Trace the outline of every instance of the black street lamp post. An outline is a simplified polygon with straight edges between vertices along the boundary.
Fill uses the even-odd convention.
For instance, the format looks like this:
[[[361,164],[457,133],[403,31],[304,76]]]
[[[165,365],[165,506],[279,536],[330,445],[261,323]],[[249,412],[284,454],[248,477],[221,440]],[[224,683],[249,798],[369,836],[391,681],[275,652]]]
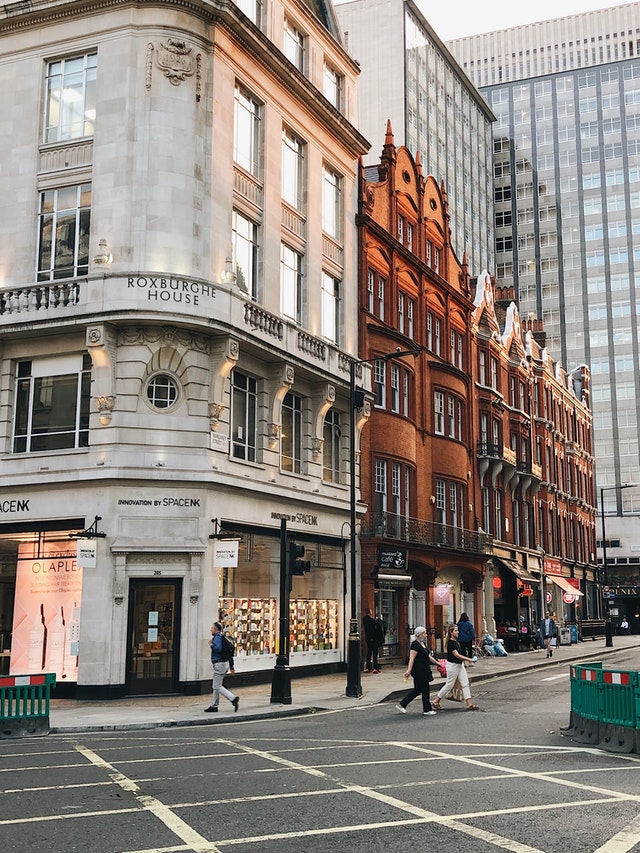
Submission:
[[[349,433],[350,437],[349,456],[350,484],[350,596],[351,608],[347,655],[347,675],[346,696],[358,698],[362,695],[361,676],[361,642],[357,612],[357,548],[356,525],[356,409],[361,408],[363,401],[362,392],[356,393],[355,375],[357,366],[378,361],[389,361],[393,359],[419,354],[419,349],[403,350],[398,348],[395,352],[362,360],[351,360],[350,365],[350,379],[349,392],[350,420]]]
[[[602,546],[604,577],[604,589],[603,591],[606,596],[605,605],[605,643],[606,647],[613,647],[613,637],[610,606],[610,596],[608,572],[605,522],[604,491],[615,491],[635,487],[635,482],[615,485],[610,487],[601,487],[600,492],[601,526],[602,526]]]

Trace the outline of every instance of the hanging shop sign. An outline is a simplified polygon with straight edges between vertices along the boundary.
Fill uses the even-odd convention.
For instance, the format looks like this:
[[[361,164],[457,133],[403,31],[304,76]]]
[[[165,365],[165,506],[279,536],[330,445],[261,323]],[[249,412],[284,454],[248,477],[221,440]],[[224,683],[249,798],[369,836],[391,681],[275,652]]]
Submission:
[[[449,606],[451,602],[450,584],[439,584],[434,587],[434,597],[433,595],[434,605]]]
[[[234,568],[238,566],[238,559],[239,541],[220,540],[214,540],[213,551],[213,564],[214,568]]]
[[[96,568],[97,564],[97,540],[91,539],[79,539],[77,542],[77,565],[83,568]]]

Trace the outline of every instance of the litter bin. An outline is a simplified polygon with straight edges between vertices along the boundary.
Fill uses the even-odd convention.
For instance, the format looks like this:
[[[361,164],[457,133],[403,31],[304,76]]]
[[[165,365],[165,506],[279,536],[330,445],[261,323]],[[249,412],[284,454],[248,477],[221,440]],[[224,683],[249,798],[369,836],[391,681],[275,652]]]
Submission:
[[[572,623],[569,628],[571,640],[571,644],[578,644],[578,626]]]
[[[571,645],[571,633],[570,628],[566,627],[560,627],[558,634],[558,641],[559,645]]]

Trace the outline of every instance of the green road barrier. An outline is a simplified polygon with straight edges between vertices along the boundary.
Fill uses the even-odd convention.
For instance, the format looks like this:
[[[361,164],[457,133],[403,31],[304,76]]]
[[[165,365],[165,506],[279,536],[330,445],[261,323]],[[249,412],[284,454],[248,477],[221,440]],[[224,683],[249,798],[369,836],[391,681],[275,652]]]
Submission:
[[[50,731],[49,720],[50,690],[56,683],[56,674],[0,676],[0,739],[45,735]]]
[[[570,667],[571,703],[570,725],[561,731],[576,741],[611,751],[625,753],[640,753],[640,673],[636,671],[603,669],[601,661],[590,664]]]

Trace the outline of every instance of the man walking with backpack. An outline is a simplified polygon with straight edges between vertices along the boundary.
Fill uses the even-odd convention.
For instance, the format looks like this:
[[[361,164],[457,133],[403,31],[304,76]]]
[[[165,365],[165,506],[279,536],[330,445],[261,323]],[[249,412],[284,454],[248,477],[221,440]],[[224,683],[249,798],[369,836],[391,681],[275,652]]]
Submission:
[[[204,712],[218,712],[218,706],[220,693],[230,701],[237,713],[239,705],[239,697],[234,694],[223,686],[224,677],[228,672],[235,673],[233,657],[234,651],[233,645],[223,633],[222,626],[219,622],[214,622],[211,627],[212,640],[210,644],[213,673],[212,703]]]

